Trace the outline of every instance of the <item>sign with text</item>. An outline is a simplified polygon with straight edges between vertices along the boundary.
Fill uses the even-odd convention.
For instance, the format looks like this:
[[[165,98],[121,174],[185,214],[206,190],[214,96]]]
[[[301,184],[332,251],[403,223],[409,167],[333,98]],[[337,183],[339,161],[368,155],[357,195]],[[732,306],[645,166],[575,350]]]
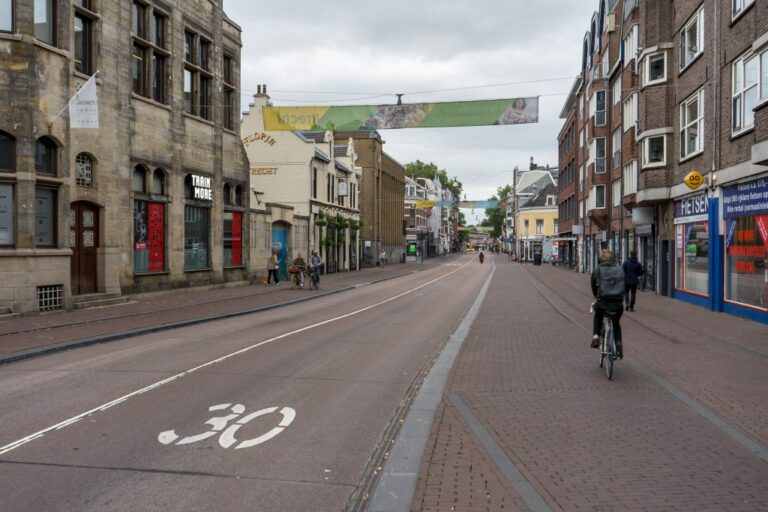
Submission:
[[[538,97],[489,100],[407,104],[286,107],[270,106],[263,109],[264,126],[267,131],[319,130],[397,129],[412,128],[482,126],[538,123]]]
[[[212,201],[212,178],[204,176],[192,175],[193,195],[193,199]]]
[[[708,199],[706,193],[702,193],[694,196],[675,201],[675,205],[674,224],[683,224],[692,222],[705,221],[708,219]]]
[[[737,217],[768,214],[768,177],[736,185],[723,188],[723,213],[724,217]]]

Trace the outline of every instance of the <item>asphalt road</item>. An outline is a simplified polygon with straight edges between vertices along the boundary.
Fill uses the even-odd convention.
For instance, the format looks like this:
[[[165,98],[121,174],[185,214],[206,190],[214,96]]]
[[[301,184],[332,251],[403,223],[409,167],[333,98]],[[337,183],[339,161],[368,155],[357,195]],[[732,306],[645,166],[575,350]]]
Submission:
[[[3,511],[205,511],[320,511],[343,510],[365,482],[367,472],[393,420],[397,424],[402,405],[474,301],[490,269],[467,257],[423,272],[285,308],[71,351],[1,367],[0,374],[0,491]]]

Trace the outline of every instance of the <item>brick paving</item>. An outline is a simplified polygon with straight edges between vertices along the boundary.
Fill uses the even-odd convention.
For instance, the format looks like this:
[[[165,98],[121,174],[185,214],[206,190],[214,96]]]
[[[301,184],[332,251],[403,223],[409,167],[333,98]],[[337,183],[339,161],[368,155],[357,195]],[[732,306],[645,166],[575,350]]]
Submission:
[[[457,392],[552,510],[726,511],[768,511],[768,465],[629,363],[619,361],[613,381],[608,381],[598,367],[596,351],[588,348],[589,334],[557,312],[555,308],[585,327],[590,325],[588,276],[550,267],[520,266],[497,258],[496,274],[485,301],[463,347],[445,394]],[[636,314],[624,313],[625,353],[766,447],[768,430],[768,326],[710,312],[684,303],[646,293],[639,296]],[[461,510],[527,510],[483,450],[472,438],[462,418],[447,406],[431,434],[412,510],[450,510],[449,502]],[[500,501],[491,504],[475,501],[483,487],[468,478],[467,461],[476,462]]]

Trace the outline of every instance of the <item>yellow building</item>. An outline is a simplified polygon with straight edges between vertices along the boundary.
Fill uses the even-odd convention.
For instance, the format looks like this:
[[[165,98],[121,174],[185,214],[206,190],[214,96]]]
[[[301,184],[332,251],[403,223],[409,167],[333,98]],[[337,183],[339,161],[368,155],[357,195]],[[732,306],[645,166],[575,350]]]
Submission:
[[[558,220],[557,190],[554,184],[549,184],[537,194],[518,208],[516,212],[515,225],[518,226],[517,247],[518,257],[523,261],[534,261],[536,256],[541,256],[541,261],[548,262],[557,257],[557,244],[552,240],[557,236],[558,230],[557,226]]]

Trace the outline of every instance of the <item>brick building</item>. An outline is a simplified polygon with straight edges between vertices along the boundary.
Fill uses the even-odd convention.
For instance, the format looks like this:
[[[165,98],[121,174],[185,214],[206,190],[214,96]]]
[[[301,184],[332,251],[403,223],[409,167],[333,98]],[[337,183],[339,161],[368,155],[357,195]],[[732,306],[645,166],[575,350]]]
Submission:
[[[719,311],[723,310],[768,322],[768,62],[768,4],[753,0],[645,0],[602,0],[593,16],[584,40],[580,73],[560,115],[565,121],[559,136],[561,177],[559,195],[561,236],[568,236],[574,256],[570,265],[590,272],[601,247],[609,247],[624,259],[630,250],[637,250],[646,271],[646,288]]]
[[[239,133],[240,28],[224,15],[221,0],[190,3],[179,0],[118,2],[99,0],[38,2],[31,0],[3,0],[0,15],[0,131],[0,306],[18,312],[55,309],[136,292],[237,281],[247,279],[245,253],[248,198],[248,166]],[[71,129],[65,106],[73,95],[98,69],[99,129]]]

